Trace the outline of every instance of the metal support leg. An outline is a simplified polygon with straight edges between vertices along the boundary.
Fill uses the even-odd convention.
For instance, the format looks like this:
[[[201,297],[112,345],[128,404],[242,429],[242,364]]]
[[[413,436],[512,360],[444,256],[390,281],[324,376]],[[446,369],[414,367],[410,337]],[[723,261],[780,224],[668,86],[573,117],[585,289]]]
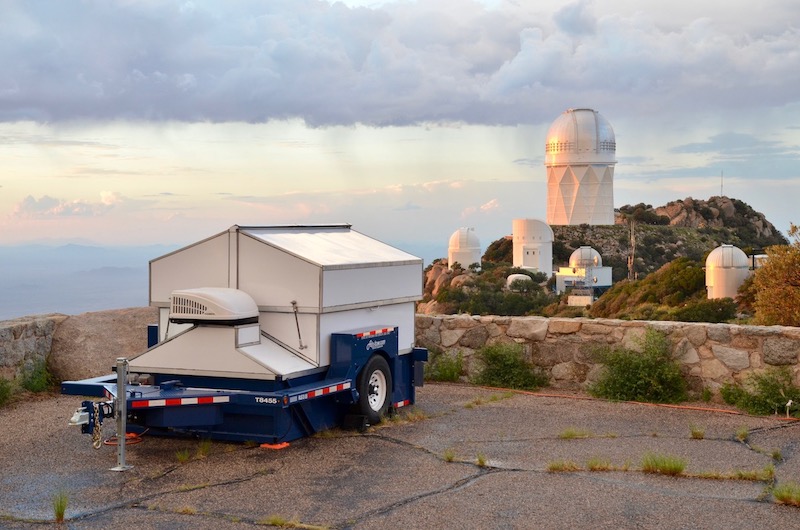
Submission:
[[[115,408],[116,417],[117,451],[117,466],[110,469],[113,471],[125,471],[134,467],[126,464],[125,455],[127,404],[127,396],[126,391],[128,362],[126,358],[117,358],[116,362],[117,380],[116,407]]]

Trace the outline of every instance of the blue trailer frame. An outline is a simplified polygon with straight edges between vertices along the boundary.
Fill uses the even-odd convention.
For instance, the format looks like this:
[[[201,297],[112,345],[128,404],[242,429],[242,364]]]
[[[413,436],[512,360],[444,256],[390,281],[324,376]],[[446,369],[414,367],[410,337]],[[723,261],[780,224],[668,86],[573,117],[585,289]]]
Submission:
[[[415,403],[415,387],[423,385],[423,367],[429,356],[426,349],[416,348],[404,353],[398,352],[398,330],[394,326],[375,329],[353,330],[331,334],[331,364],[310,373],[263,380],[168,374],[154,374],[152,384],[126,384],[125,389],[128,432],[173,436],[191,436],[222,440],[275,444],[292,441],[343,424],[348,417],[361,418],[362,424],[375,423],[383,414]],[[118,391],[115,373],[102,377],[61,383],[62,394],[99,397],[109,399],[100,406],[92,400],[83,401],[82,408],[87,420],[80,426],[83,433],[91,434],[108,417],[114,417],[114,404]],[[375,398],[382,380],[386,388],[386,403],[375,411]]]

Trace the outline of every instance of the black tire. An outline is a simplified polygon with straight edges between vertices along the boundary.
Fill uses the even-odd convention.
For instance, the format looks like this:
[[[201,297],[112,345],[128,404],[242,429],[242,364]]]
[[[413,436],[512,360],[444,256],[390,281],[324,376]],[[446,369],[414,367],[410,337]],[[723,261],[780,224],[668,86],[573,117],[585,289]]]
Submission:
[[[387,412],[391,403],[392,388],[392,378],[389,366],[385,359],[379,355],[374,355],[369,360],[358,376],[357,387],[359,394],[359,400],[357,406],[358,412],[366,417],[369,424],[377,424]]]

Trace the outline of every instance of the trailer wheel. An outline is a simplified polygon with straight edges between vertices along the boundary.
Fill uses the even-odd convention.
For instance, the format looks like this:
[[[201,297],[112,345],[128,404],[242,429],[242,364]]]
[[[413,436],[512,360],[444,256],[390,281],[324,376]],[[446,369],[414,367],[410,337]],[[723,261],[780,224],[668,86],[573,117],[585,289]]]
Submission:
[[[374,355],[367,363],[358,378],[358,389],[359,395],[358,408],[360,413],[367,417],[368,423],[373,424],[378,423],[388,410],[392,391],[392,378],[388,364],[384,358],[379,355]]]

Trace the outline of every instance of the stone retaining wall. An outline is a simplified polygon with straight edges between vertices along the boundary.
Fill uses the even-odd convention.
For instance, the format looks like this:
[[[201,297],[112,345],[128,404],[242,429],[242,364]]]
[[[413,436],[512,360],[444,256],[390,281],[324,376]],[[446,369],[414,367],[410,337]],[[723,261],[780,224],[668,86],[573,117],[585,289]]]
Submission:
[[[606,346],[636,349],[647,328],[653,328],[666,334],[672,345],[673,353],[680,362],[693,390],[708,388],[716,392],[723,383],[742,379],[751,372],[770,366],[790,366],[796,383],[800,386],[800,328],[774,326],[769,327],[698,323],[628,321],[602,319],[444,315],[421,315],[416,316],[416,342],[420,346],[452,355],[462,352],[467,376],[477,368],[473,353],[489,343],[521,343],[527,357],[547,372],[552,385],[558,388],[583,388],[595,379],[601,368],[591,357],[596,348]],[[55,376],[63,380],[108,374],[117,356],[132,356],[146,349],[146,325],[158,321],[155,308],[133,308],[92,313],[69,317],[62,315],[45,315],[0,322],[0,378],[15,379],[27,368],[44,358]]]
[[[416,341],[418,345],[453,355],[462,352],[467,374],[472,374],[477,367],[473,354],[483,346],[496,343],[520,343],[527,358],[546,371],[553,386],[560,388],[584,388],[596,378],[601,368],[591,357],[599,347],[623,347],[636,350],[648,327],[665,333],[672,345],[672,351],[689,380],[691,389],[697,391],[708,388],[715,392],[726,382],[742,380],[748,373],[770,366],[790,366],[796,383],[800,385],[800,328],[775,326],[768,327],[699,323],[628,321],[603,319],[482,316],[457,315],[416,315]]]
[[[67,315],[55,314],[51,315],[33,316],[0,322],[0,378],[11,380],[18,378],[26,370],[31,370],[37,363],[46,362],[51,351],[53,337],[58,324],[67,318]]]

